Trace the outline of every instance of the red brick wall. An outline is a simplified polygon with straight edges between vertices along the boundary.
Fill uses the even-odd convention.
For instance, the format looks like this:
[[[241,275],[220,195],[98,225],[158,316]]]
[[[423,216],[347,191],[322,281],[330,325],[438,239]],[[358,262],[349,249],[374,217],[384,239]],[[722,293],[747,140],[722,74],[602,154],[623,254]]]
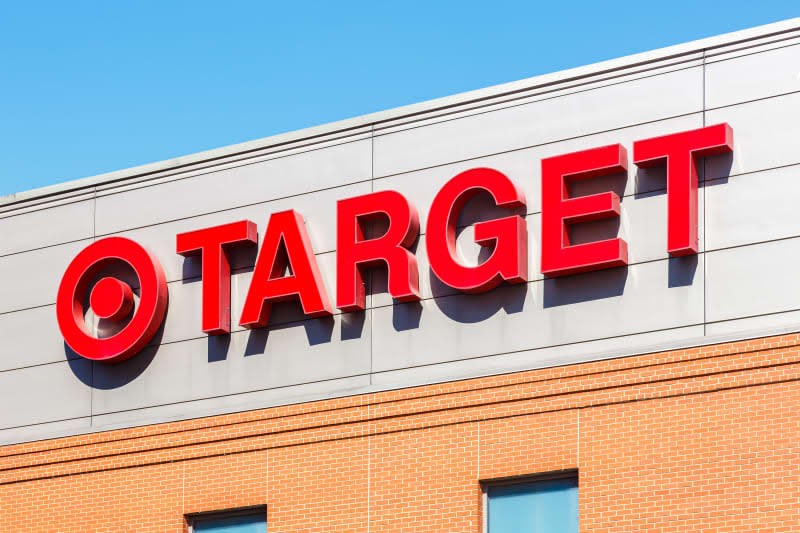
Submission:
[[[581,531],[600,532],[787,532],[800,530],[800,334],[769,338],[504,375],[31,443],[0,448],[0,530],[4,532],[183,532],[185,513],[267,504],[269,532],[481,532],[480,480],[578,468]]]

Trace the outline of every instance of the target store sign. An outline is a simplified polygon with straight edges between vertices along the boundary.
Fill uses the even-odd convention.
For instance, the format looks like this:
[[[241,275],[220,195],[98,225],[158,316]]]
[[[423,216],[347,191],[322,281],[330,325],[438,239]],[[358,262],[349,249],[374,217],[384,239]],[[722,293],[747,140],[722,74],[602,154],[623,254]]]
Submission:
[[[81,356],[95,361],[118,362],[137,354],[151,341],[163,321],[168,303],[167,279],[157,257],[139,244],[123,237],[109,237],[90,244],[75,257],[65,272],[58,291],[56,310],[59,327],[68,346]],[[229,250],[236,246],[257,246],[257,224],[246,219],[176,235],[176,253],[184,256],[199,255],[202,266],[202,304],[199,327],[210,336],[230,333],[232,318],[248,329],[267,326],[272,303],[297,299],[308,317],[332,315],[332,302],[323,283],[302,215],[292,209],[270,215],[240,317],[231,317]],[[489,258],[477,265],[463,264],[456,251],[456,221],[467,200],[479,193],[488,193],[499,208],[513,209],[527,205],[523,192],[508,176],[489,168],[474,168],[452,177],[432,200],[425,229],[427,257],[432,271],[444,284],[467,293],[487,292],[503,282],[524,284],[528,279],[527,249],[529,242],[525,217],[514,214],[474,224],[475,243],[492,249]],[[380,267],[388,270],[388,294],[402,303],[420,299],[418,263],[411,249],[420,232],[418,211],[403,195],[394,191],[382,191],[337,201],[336,306],[345,313],[365,309],[364,277],[369,268]],[[620,198],[613,192],[570,198],[568,183],[626,171],[629,162],[625,146],[615,144],[541,160],[542,228],[538,243],[541,249],[541,273],[551,278],[628,264],[628,245],[621,237],[574,245],[569,240],[568,225],[620,216]],[[667,251],[672,257],[698,253],[698,187],[697,162],[700,157],[733,151],[733,133],[729,125],[723,124],[633,142],[633,163],[640,167],[667,166]],[[87,303],[95,317],[120,325],[113,335],[101,338],[92,334],[86,324]],[[124,281],[111,277],[102,277],[102,273],[117,264],[127,265],[138,277],[138,294]],[[365,227],[374,218],[389,219],[388,230],[380,237],[366,238]]]

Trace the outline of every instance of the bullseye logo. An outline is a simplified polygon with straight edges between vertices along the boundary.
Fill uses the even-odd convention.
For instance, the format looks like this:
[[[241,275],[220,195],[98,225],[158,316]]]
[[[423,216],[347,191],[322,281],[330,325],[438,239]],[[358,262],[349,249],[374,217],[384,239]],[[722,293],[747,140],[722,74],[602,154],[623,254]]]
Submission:
[[[79,355],[92,360],[108,362],[118,362],[129,358],[139,352],[153,337],[163,321],[168,299],[168,292],[165,274],[157,259],[147,250],[132,240],[119,237],[111,237],[94,242],[78,254],[68,267],[63,277],[59,288],[56,307],[58,324],[67,345]],[[103,277],[93,285],[89,294],[89,305],[96,318],[120,325],[120,330],[107,338],[98,338],[90,333],[85,320],[84,300],[92,282],[106,270],[121,263],[132,269],[139,281],[139,298],[136,306],[133,289],[126,283],[113,277]]]

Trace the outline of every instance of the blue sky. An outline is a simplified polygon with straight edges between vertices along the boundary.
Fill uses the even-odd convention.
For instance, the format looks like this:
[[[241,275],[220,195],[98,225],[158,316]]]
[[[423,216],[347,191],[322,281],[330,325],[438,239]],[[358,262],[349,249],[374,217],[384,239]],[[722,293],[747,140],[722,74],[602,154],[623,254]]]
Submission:
[[[133,1],[129,2],[6,2],[0,18],[0,195],[7,194],[249,140],[389,108],[790,18],[800,14],[798,1],[705,2],[674,0],[667,2],[466,1],[280,2]]]

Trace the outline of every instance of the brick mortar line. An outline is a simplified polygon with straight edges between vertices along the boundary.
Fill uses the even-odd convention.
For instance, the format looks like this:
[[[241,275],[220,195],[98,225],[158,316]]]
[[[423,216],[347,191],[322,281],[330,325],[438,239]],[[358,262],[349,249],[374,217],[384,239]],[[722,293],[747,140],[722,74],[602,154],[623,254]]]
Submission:
[[[23,450],[0,456],[5,458],[49,453],[70,448],[74,449],[90,446],[110,446],[124,441],[152,440],[178,434],[212,430],[279,420],[320,415],[357,409],[365,405],[378,406],[488,391],[558,380],[583,378],[648,369],[659,366],[668,365],[688,364],[740,355],[794,348],[800,345],[800,340],[796,334],[787,335],[645,354],[614,360],[594,361],[581,364],[532,370],[416,387],[405,389],[363,394],[358,396],[320,401],[321,409],[305,409],[301,403],[258,411],[282,410],[289,411],[285,413],[278,412],[273,416],[257,416],[253,419],[218,423],[208,423],[219,417],[232,418],[241,417],[243,413],[207,417],[197,420],[171,422],[145,426],[141,428],[114,430],[106,433],[107,439],[36,450]],[[104,433],[94,433],[57,440],[89,440]],[[115,434],[129,433],[139,429],[144,434],[114,439]],[[169,426],[182,425],[199,424],[185,429],[169,431]],[[166,431],[149,434],[146,432],[158,426],[167,426]],[[486,385],[474,384],[481,381],[489,381]],[[330,403],[343,405],[325,407]],[[27,446],[31,443],[7,447]],[[647,361],[641,365],[635,361]],[[609,366],[609,361],[616,363]],[[669,359],[658,359],[671,356]]]
[[[256,432],[243,435],[175,444],[168,446],[156,447],[144,450],[140,446],[138,449],[73,458],[57,461],[7,467],[0,470],[11,471],[32,468],[43,468],[54,465],[96,460],[111,457],[129,456],[139,453],[154,453],[181,448],[225,443],[239,440],[307,432],[322,432],[337,427],[341,428],[373,422],[388,424],[390,420],[400,420],[410,417],[425,418],[444,413],[485,408],[497,408],[501,405],[532,401],[553,401],[570,396],[584,396],[608,390],[617,391],[652,388],[668,383],[687,382],[707,379],[714,376],[731,376],[757,372],[762,369],[767,372],[800,364],[800,359],[795,358],[779,363],[764,365],[753,364],[733,367],[712,372],[667,376],[661,378],[642,381],[624,382],[607,386],[586,387],[549,393],[538,391],[520,391],[515,394],[511,393],[507,397],[491,401],[481,401],[481,397],[452,406],[438,406],[420,410],[402,410],[398,412],[389,412],[365,418],[358,418],[334,423],[303,427],[296,426],[270,431],[256,428]],[[733,360],[732,365],[738,363]]]
[[[105,459],[110,465],[93,469],[77,470],[70,472],[59,472],[38,476],[13,478],[0,480],[0,486],[47,479],[157,465],[175,462],[235,455],[296,446],[362,438],[372,435],[384,435],[435,428],[513,418],[573,410],[578,410],[637,402],[659,400],[744,389],[759,386],[779,385],[785,383],[795,383],[800,381],[800,375],[789,378],[762,382],[752,381],[736,382],[724,387],[716,381],[717,387],[683,391],[677,393],[657,395],[644,398],[632,397],[605,401],[579,406],[569,406],[509,413],[489,417],[479,413],[459,419],[431,424],[387,429],[383,431],[366,429],[360,432],[352,432],[317,439],[299,438],[293,441],[280,443],[259,443],[250,447],[240,446],[236,449],[222,449],[208,453],[185,454],[181,456],[153,461],[140,461],[127,464],[114,464],[112,459]],[[201,448],[204,444],[193,444],[192,448]],[[141,454],[158,455],[152,450]],[[99,462],[94,459],[85,459],[84,462]],[[257,440],[259,436],[251,436],[246,438]],[[477,411],[477,406],[469,408]]]

